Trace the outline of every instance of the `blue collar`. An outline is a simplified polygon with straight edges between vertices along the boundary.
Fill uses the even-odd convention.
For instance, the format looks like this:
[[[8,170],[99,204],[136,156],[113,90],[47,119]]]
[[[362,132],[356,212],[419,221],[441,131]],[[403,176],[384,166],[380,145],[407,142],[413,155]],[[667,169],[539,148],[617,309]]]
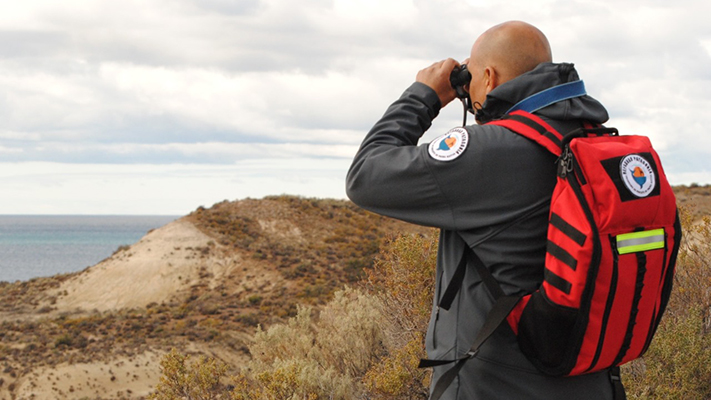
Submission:
[[[507,114],[519,110],[525,111],[532,113],[560,101],[583,96],[587,94],[582,80],[575,81],[555,86],[534,94],[520,101],[505,113]]]

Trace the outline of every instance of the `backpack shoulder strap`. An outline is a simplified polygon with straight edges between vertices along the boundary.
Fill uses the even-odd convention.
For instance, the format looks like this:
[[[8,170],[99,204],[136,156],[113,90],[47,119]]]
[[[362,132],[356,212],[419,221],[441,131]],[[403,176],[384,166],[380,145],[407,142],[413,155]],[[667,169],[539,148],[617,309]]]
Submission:
[[[562,152],[563,135],[539,117],[522,110],[518,110],[506,115],[500,119],[487,123],[487,125],[496,125],[504,127],[529,139],[534,141],[545,148],[556,156],[560,156]]]
[[[494,304],[488,313],[481,329],[477,334],[468,352],[459,358],[446,360],[437,360],[421,359],[418,368],[429,368],[454,363],[455,365],[443,373],[434,386],[429,400],[439,400],[445,391],[457,376],[466,361],[477,356],[481,346],[491,337],[499,326],[506,321],[507,317],[519,302],[521,296],[505,295],[499,284],[481,260],[471,248],[467,246],[463,260],[459,265],[449,286],[445,295],[439,306],[448,310],[457,291],[450,292],[452,287],[460,288],[463,280],[468,258],[472,260],[480,277],[494,299]]]

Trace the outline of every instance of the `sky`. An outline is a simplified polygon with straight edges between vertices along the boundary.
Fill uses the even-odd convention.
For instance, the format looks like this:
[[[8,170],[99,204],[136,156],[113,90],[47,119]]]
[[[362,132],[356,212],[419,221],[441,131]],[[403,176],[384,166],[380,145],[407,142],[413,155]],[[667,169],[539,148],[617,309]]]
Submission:
[[[444,58],[466,59],[475,39],[489,27],[508,20],[524,20],[545,32],[552,46],[554,62],[574,62],[589,94],[607,106],[611,119],[607,125],[616,127],[624,134],[647,134],[659,153],[671,184],[711,183],[711,26],[711,2],[704,0],[581,0],[295,0],[165,0],[135,1],[25,0],[0,3],[0,214],[142,214],[183,215],[221,201],[285,194],[321,198],[345,198],[345,175],[362,138],[388,107],[413,82],[418,71]],[[444,108],[421,144],[461,124],[462,105],[455,102]]]

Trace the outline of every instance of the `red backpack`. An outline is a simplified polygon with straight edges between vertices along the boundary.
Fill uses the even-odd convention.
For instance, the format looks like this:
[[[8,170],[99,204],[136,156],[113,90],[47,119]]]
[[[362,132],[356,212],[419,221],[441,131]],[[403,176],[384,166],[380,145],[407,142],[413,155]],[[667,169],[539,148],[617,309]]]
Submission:
[[[518,337],[520,349],[541,372],[554,376],[570,376],[610,369],[616,382],[616,398],[624,398],[618,366],[641,356],[649,346],[669,299],[681,233],[675,197],[662,169],[661,163],[648,138],[643,136],[619,136],[615,128],[584,127],[563,136],[539,117],[525,111],[515,111],[489,124],[505,127],[541,145],[559,157],[558,177],[551,201],[543,282],[536,292],[522,297],[505,295],[489,271],[472,250],[467,253],[496,302],[467,355],[457,360],[422,360],[421,367],[427,367],[456,362],[455,366],[445,373],[436,384],[432,398],[438,398],[456,376],[464,361],[475,356],[479,348],[505,319]],[[464,261],[457,269],[440,302],[440,307],[448,309],[461,284],[466,268]]]

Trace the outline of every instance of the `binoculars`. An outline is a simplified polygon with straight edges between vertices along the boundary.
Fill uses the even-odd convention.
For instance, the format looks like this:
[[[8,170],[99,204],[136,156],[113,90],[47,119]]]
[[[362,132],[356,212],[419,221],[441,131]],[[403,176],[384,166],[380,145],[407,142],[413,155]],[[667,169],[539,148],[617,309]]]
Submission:
[[[454,68],[450,75],[450,82],[451,86],[455,89],[458,98],[463,99],[467,98],[468,96],[467,92],[464,90],[464,86],[468,84],[471,80],[471,74],[468,70],[466,65],[461,65]]]

